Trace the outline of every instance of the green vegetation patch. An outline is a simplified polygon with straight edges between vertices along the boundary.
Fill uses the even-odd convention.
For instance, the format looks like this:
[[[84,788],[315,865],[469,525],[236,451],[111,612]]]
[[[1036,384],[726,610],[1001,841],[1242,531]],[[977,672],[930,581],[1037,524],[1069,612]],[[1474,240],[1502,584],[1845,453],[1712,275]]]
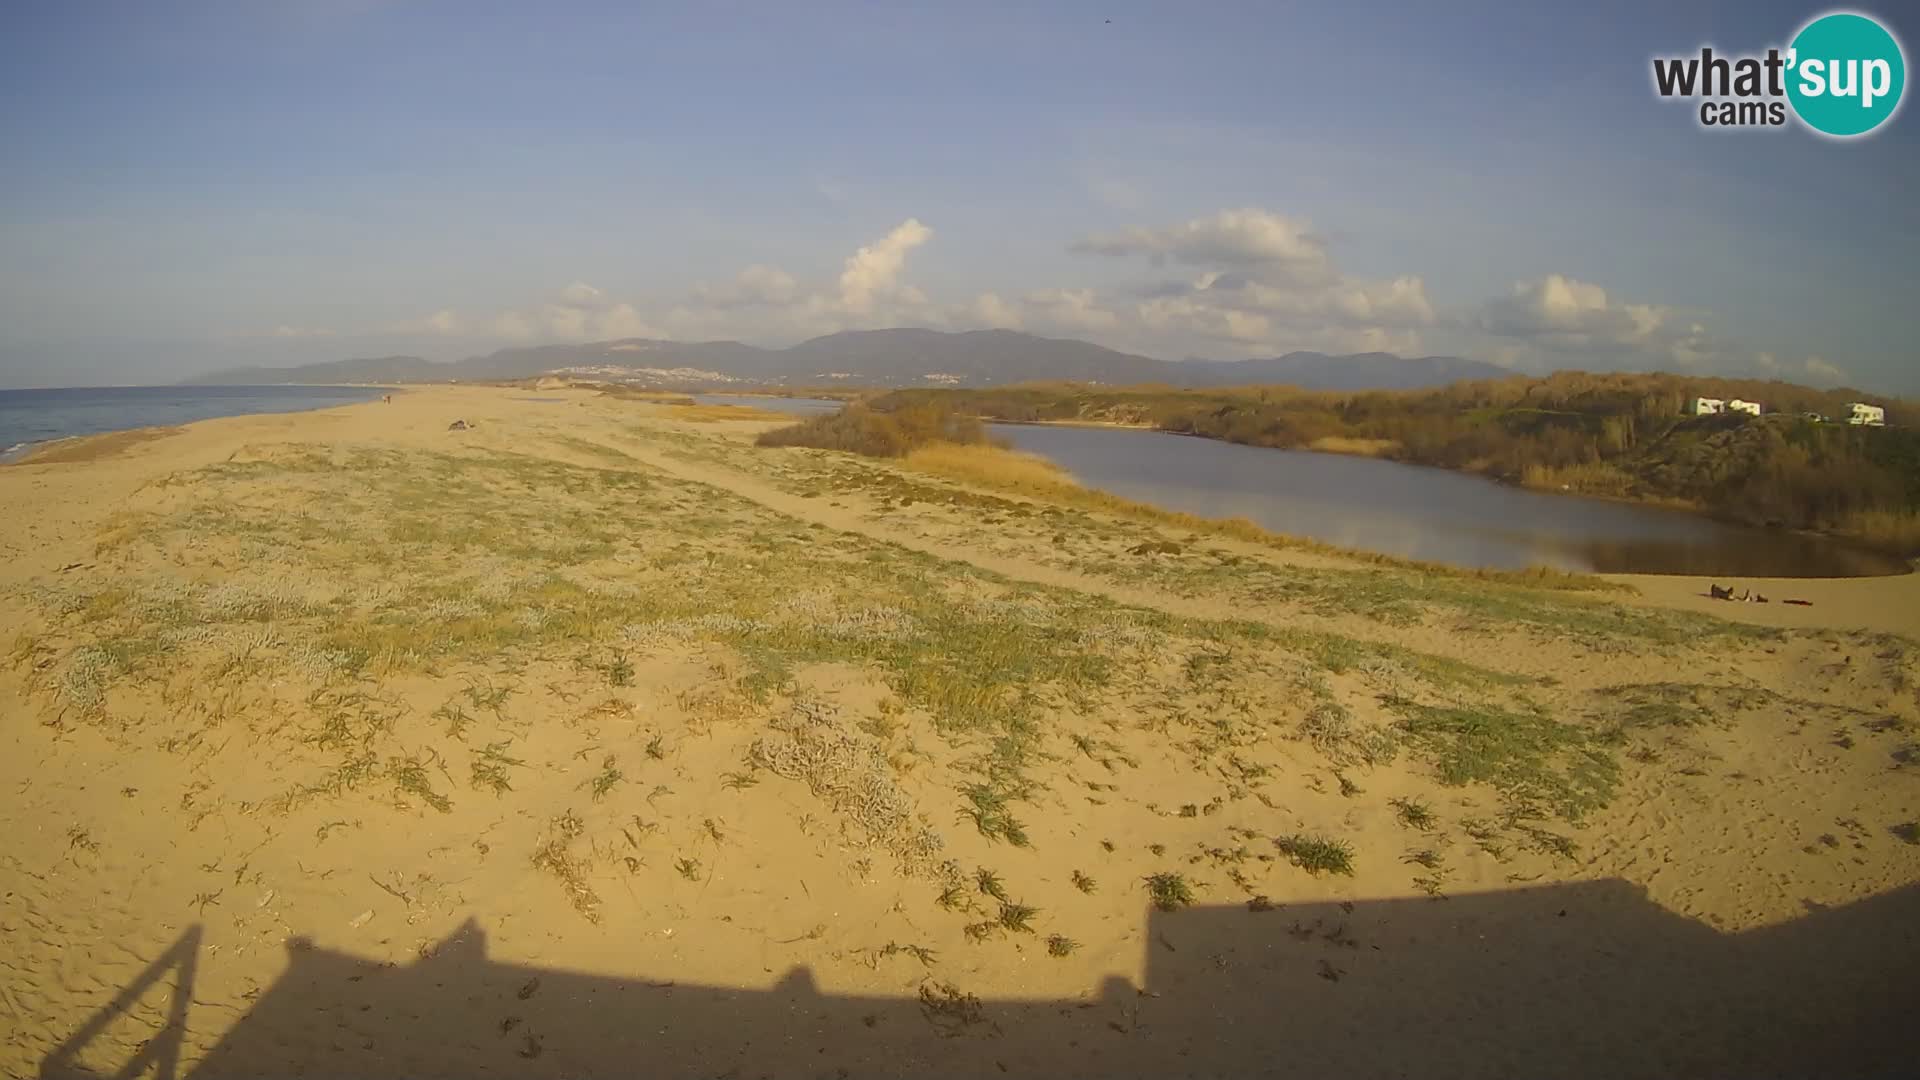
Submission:
[[[937,442],[979,444],[989,441],[984,425],[975,416],[959,414],[940,405],[913,405],[882,413],[861,405],[850,405],[836,412],[813,417],[799,423],[765,432],[756,441],[762,447],[798,446],[851,452],[871,457],[901,457],[915,448]]]
[[[1428,706],[1400,700],[1389,703],[1401,716],[1400,727],[1407,745],[1436,767],[1442,782],[1449,785],[1486,784],[1498,791],[1511,810],[1524,816],[1543,811],[1574,822],[1610,801],[1619,780],[1619,765],[1594,735],[1579,727],[1553,720],[1539,710],[1518,711],[1490,706]]]

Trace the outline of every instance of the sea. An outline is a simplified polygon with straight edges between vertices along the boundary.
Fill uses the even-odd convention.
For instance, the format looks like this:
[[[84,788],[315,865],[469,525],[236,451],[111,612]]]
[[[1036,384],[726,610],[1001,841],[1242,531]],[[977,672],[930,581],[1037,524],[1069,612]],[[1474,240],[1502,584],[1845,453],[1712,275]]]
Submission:
[[[172,426],[209,418],[253,414],[294,412],[373,400],[389,391],[362,387],[308,386],[154,386],[142,387],[71,388],[0,390],[0,463],[22,457],[42,442],[151,426]]]

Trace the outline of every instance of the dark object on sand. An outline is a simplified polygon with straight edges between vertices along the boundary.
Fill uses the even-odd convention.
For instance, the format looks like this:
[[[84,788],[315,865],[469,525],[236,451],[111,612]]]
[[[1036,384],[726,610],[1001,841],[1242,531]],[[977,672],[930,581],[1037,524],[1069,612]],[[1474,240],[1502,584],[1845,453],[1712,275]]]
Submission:
[[[449,425],[447,430],[454,431],[468,430],[471,426],[463,419],[457,419]]]
[[[1787,599],[1782,602],[1786,604],[1800,606],[1812,606],[1812,602],[1804,599]]]
[[[1710,583],[1709,589],[1711,597],[1715,599],[1730,600],[1734,597],[1731,587],[1724,588]]]

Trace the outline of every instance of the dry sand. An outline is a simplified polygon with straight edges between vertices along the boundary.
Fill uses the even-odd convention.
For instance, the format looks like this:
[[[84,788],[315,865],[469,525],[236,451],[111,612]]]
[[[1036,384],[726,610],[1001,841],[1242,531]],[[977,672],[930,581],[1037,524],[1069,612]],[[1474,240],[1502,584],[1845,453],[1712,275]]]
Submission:
[[[1920,703],[1913,578],[1764,584],[1815,606],[1717,604],[1693,581],[1633,578],[1637,596],[1582,597],[1290,553],[971,488],[881,462],[750,446],[762,423],[576,391],[439,388],[321,412],[208,421],[147,437],[86,440],[0,472],[1,785],[0,1070],[9,1075],[1575,1075],[1896,1074],[1907,1068],[1920,936]],[[1310,837],[1345,845],[1352,872],[1311,871]]]
[[[1816,579],[1750,578],[1707,580],[1699,577],[1633,574],[1606,575],[1611,579],[1631,585],[1651,604],[1764,626],[1801,629],[1863,629],[1920,638],[1920,572],[1896,576]],[[1754,594],[1768,598],[1766,603],[1716,600],[1707,589],[1713,584],[1733,588],[1738,595]],[[1784,603],[1790,598],[1809,601],[1808,607]]]

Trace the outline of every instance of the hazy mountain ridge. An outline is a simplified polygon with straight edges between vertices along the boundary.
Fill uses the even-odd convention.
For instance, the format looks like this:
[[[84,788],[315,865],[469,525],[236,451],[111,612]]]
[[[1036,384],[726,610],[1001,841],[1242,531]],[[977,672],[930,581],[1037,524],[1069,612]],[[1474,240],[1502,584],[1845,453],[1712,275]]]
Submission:
[[[1404,357],[1378,352],[1338,356],[1306,351],[1242,361],[1169,361],[1118,351],[1081,340],[1043,337],[1009,330],[950,332],[909,328],[834,333],[781,349],[767,349],[732,341],[684,342],[636,338],[592,343],[509,348],[447,364],[406,356],[343,360],[281,368],[251,367],[217,372],[187,380],[194,384],[447,381],[528,377],[568,369],[592,369],[599,377],[619,381],[621,368],[633,371],[633,381],[690,389],[741,383],[800,386],[839,382],[872,386],[986,386],[1037,380],[1116,384],[1153,383],[1196,387],[1280,382],[1312,389],[1411,389],[1513,374],[1492,364],[1449,356]]]

